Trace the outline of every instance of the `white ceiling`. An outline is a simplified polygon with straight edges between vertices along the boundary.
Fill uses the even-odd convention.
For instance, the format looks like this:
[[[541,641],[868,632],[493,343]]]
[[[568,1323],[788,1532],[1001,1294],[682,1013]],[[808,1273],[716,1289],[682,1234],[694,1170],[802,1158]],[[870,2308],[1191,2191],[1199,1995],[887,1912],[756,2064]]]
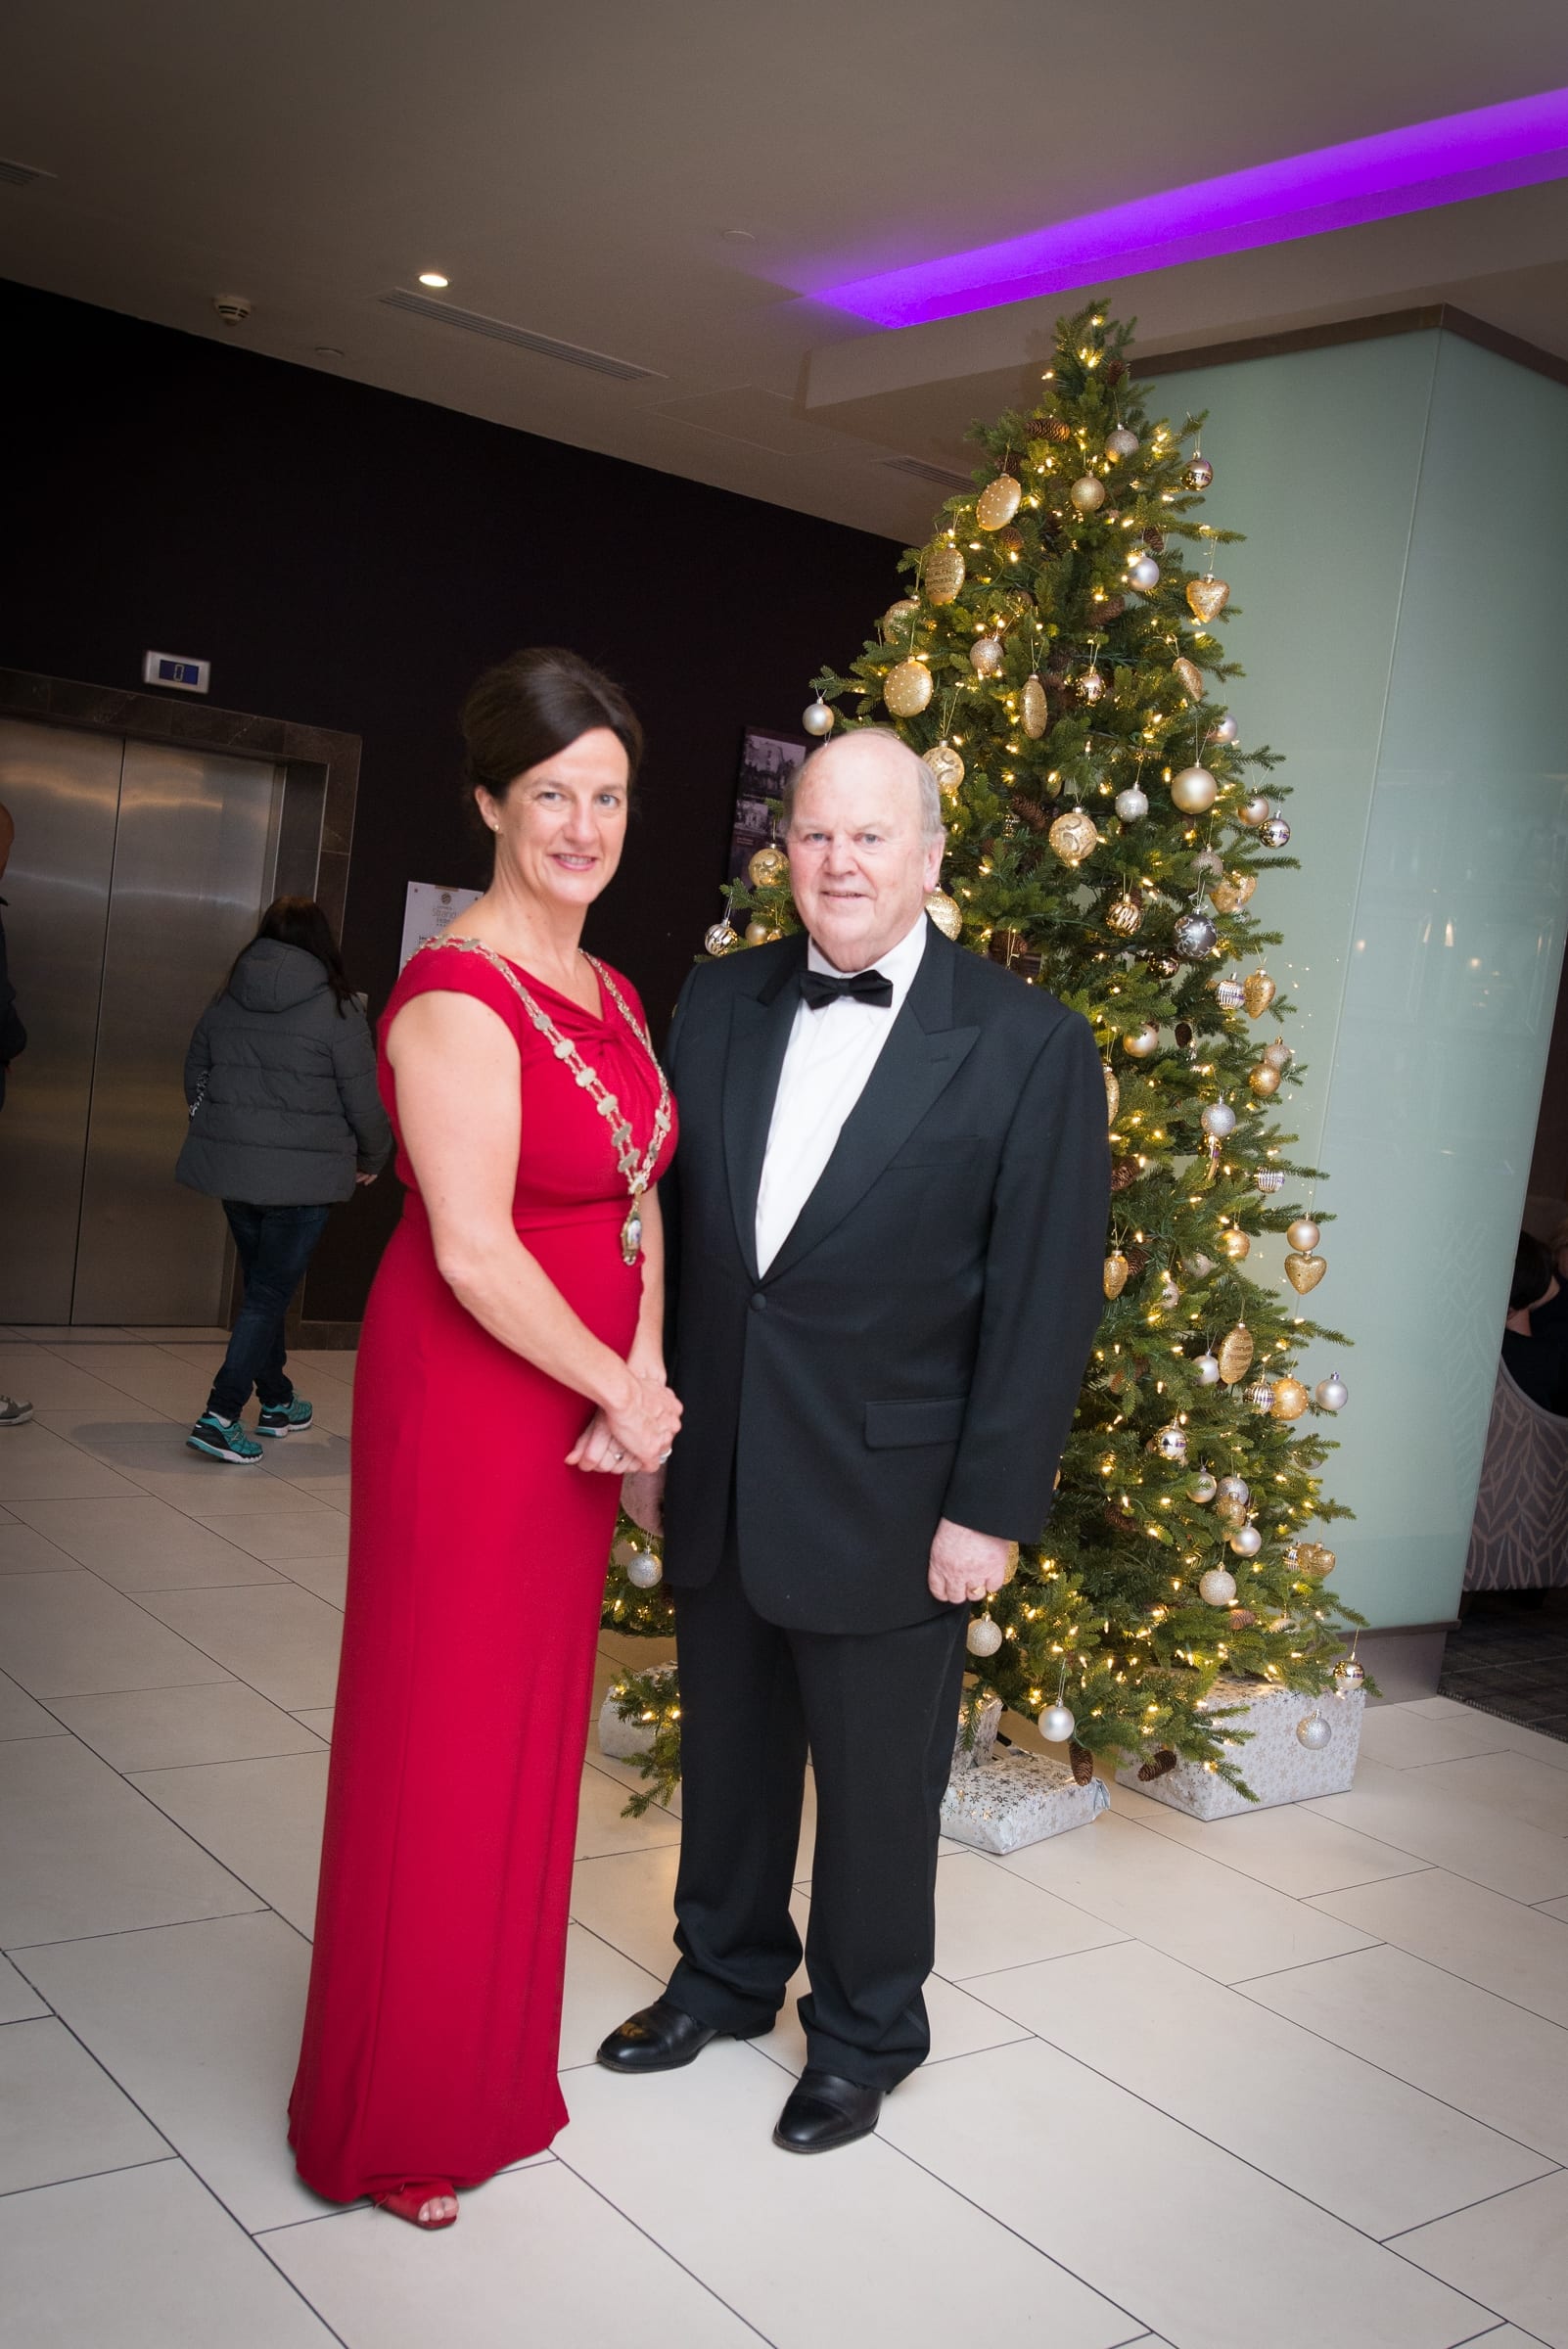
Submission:
[[[900,538],[921,531],[940,491],[888,467],[899,455],[963,468],[962,426],[1027,389],[1061,298],[887,334],[796,295],[790,284],[898,265],[1270,159],[1568,83],[1568,10],[1557,0],[1314,0],[1312,8],[1220,0],[1184,17],[1163,0],[1000,0],[961,13],[947,1],[592,0],[547,9],[536,0],[11,0],[0,153],[54,176],[0,192],[0,275]],[[1108,289],[1157,350],[1445,300],[1568,357],[1568,181],[1161,273]],[[446,271],[451,303],[653,370],[626,384],[383,306],[426,267]],[[252,301],[244,327],[223,329],[209,305],[222,293]]]

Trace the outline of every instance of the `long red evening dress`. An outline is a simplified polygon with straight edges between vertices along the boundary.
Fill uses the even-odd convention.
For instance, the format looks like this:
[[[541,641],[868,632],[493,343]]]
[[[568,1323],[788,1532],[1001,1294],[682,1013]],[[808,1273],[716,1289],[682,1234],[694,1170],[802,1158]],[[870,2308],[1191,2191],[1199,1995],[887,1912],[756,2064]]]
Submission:
[[[494,1340],[456,1300],[438,1270],[428,1221],[402,1142],[385,1035],[402,1005],[429,989],[467,992],[493,1008],[516,1036],[521,1060],[522,1132],[513,1220],[525,1244],[590,1330],[624,1358],[635,1333],[643,1266],[624,1264],[620,1237],[629,1199],[605,1118],[531,1022],[502,971],[474,951],[444,944],[420,950],[403,971],[380,1026],[380,1086],[398,1137],[397,1174],[409,1192],[367,1303],[355,1383],[349,1569],[311,1978],[289,2133],[303,2180],[340,2202],[419,2178],[469,2186],[546,2146],[568,2117],[556,2073],[569,1891],[601,1597],[619,1480],[564,1465],[591,1405]],[[619,1100],[640,1154],[652,1141],[659,1073],[603,984],[599,1017],[519,970],[530,993]]]

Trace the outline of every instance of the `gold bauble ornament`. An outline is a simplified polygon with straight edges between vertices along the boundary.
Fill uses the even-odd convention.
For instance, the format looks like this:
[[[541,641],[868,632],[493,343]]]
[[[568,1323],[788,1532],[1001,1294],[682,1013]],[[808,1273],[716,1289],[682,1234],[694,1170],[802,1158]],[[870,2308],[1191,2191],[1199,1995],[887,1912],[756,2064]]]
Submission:
[[[1074,507],[1083,515],[1090,514],[1103,505],[1106,493],[1103,482],[1092,475],[1085,475],[1072,484],[1069,494]]]
[[[1197,666],[1185,657],[1178,657],[1173,664],[1173,669],[1188,698],[1195,703],[1202,701],[1205,688],[1203,676]]]
[[[1214,887],[1210,894],[1216,909],[1226,914],[1241,910],[1250,900],[1257,887],[1256,876],[1231,872]]]
[[[977,500],[976,519],[980,529],[994,531],[1011,523],[1021,501],[1022,487],[1017,478],[1007,473],[1001,473],[987,485]]]
[[[925,595],[933,606],[946,606],[955,600],[965,581],[966,568],[964,556],[954,543],[944,541],[936,544],[926,553],[923,576]]]
[[[1031,739],[1039,740],[1046,732],[1049,720],[1048,705],[1044,687],[1038,673],[1032,673],[1023,686],[1021,698],[1021,714],[1025,732]]]
[[[1260,827],[1269,818],[1270,806],[1268,798],[1258,794],[1241,805],[1234,811],[1234,820],[1244,826],[1255,829]]]
[[[912,597],[904,597],[894,602],[883,614],[880,625],[885,639],[889,641],[900,634],[906,634],[909,622],[920,611],[919,601]]]
[[[1063,812],[1051,825],[1047,837],[1050,848],[1064,863],[1075,868],[1090,854],[1099,843],[1099,834],[1091,817],[1081,807],[1075,806]]]
[[[1323,1277],[1327,1269],[1326,1261],[1319,1257],[1292,1251],[1284,1260],[1284,1269],[1288,1280],[1298,1294],[1305,1295],[1312,1291]]]
[[[1177,809],[1185,814],[1201,814],[1213,806],[1218,793],[1218,783],[1211,771],[1199,764],[1193,764],[1177,772],[1171,782],[1172,801]]]
[[[1246,1011],[1253,1018],[1261,1017],[1274,1001],[1277,991],[1275,984],[1266,971],[1261,970],[1249,975],[1243,983],[1243,998]]]
[[[761,919],[755,919],[748,923],[744,936],[747,944],[753,945],[767,942],[775,935],[768,924]]]
[[[1195,618],[1207,624],[1219,616],[1227,602],[1230,590],[1227,582],[1218,576],[1190,579],[1185,590],[1187,603]]]
[[[956,901],[940,888],[929,891],[924,900],[924,909],[944,936],[950,940],[957,940],[962,927],[962,912]]]
[[[1254,1339],[1244,1323],[1238,1323],[1225,1335],[1217,1351],[1222,1380],[1227,1385],[1233,1385],[1243,1378],[1253,1362],[1255,1350]]]
[[[1090,666],[1077,680],[1078,691],[1084,700],[1092,704],[1097,703],[1106,691],[1106,679],[1092,661]]]
[[[956,792],[963,780],[966,770],[963,759],[951,743],[944,739],[923,754],[923,759],[943,791],[948,793]]]
[[[1278,1092],[1282,1081],[1280,1070],[1266,1061],[1261,1060],[1249,1073],[1249,1083],[1254,1092],[1265,1098],[1271,1097]]]
[[[1130,1056],[1141,1059],[1148,1058],[1159,1048],[1160,1031],[1158,1025],[1148,1021],[1135,1030],[1125,1033],[1121,1038],[1122,1048]]]
[[[1287,1228],[1287,1236],[1292,1248],[1308,1254],[1317,1247],[1321,1236],[1318,1224],[1310,1217],[1302,1217],[1293,1221]]]
[[[927,707],[932,697],[933,683],[930,671],[923,663],[912,657],[898,664],[888,674],[884,686],[884,700],[891,714],[899,718],[916,715]]]
[[[788,858],[776,846],[768,845],[756,852],[750,859],[747,867],[749,882],[756,888],[773,887],[783,880],[788,870]]]
[[[985,676],[994,675],[1000,671],[1004,661],[1004,648],[1000,638],[992,634],[981,634],[970,646],[969,659],[977,674]]]
[[[1289,1421],[1300,1417],[1308,1407],[1310,1398],[1305,1385],[1291,1375],[1275,1381],[1272,1415],[1279,1419]]]
[[[1221,1498],[1215,1503],[1214,1514],[1220,1521],[1232,1527],[1238,1527],[1248,1522],[1248,1503],[1239,1499]]]
[[[1337,1562],[1336,1553],[1322,1544],[1314,1543],[1302,1543],[1297,1545],[1295,1563],[1300,1572],[1314,1580],[1322,1580],[1332,1573]]]
[[[1130,1275],[1130,1267],[1128,1258],[1118,1250],[1105,1260],[1103,1278],[1104,1294],[1108,1300],[1118,1297],[1124,1288]]]
[[[1102,1063],[1102,1074],[1104,1079],[1108,1127],[1114,1127],[1120,1106],[1121,1092],[1119,1082],[1110,1066]]]
[[[1105,917],[1107,927],[1119,936],[1130,937],[1135,934],[1140,927],[1143,916],[1143,905],[1140,894],[1133,890],[1117,897],[1107,907]]]
[[[1222,1242],[1223,1253],[1231,1262],[1240,1262],[1248,1256],[1251,1244],[1249,1235],[1241,1227],[1231,1226],[1224,1231]]]

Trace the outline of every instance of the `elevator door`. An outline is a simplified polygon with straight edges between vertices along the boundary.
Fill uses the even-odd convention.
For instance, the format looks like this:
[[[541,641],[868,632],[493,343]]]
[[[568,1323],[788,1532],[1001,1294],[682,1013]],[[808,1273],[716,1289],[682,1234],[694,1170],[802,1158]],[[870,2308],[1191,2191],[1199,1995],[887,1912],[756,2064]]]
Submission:
[[[173,1166],[187,1126],[181,1077],[188,1036],[270,897],[282,776],[269,762],[0,720],[0,797],[16,819],[17,841],[3,886],[11,969],[30,1042],[14,1069],[0,1127],[0,1321],[207,1325],[225,1318],[226,1229],[216,1205],[173,1182]]]

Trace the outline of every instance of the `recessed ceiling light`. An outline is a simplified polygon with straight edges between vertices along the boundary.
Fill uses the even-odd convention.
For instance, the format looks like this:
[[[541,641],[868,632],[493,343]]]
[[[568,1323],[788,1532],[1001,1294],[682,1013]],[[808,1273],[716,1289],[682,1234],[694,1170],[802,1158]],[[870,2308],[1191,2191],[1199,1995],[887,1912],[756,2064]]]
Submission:
[[[430,289],[446,289],[451,281],[444,275],[436,271],[420,272],[418,283]]]

